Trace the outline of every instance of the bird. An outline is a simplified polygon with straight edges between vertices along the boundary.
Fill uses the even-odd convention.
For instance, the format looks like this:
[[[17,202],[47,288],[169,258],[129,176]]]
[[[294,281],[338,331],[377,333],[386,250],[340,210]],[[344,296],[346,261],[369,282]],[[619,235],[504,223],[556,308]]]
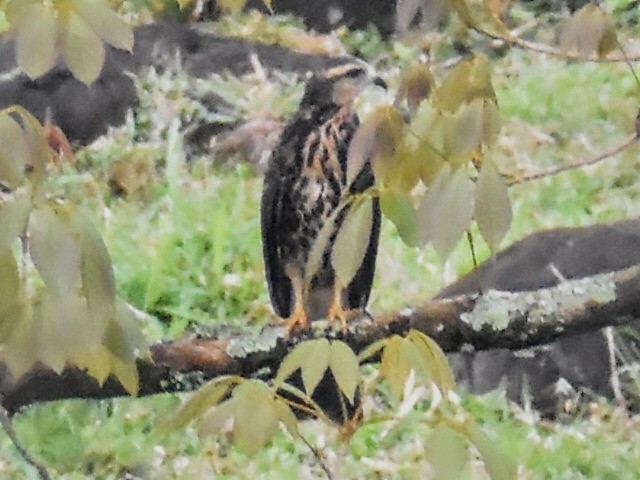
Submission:
[[[387,89],[386,82],[371,72],[371,68],[363,62],[355,61],[312,74],[307,80],[298,109],[287,122],[269,160],[265,174],[261,202],[261,233],[266,279],[271,302],[276,314],[283,318],[289,332],[310,327],[310,321],[325,318],[331,323],[338,320],[346,331],[348,319],[363,313],[369,299],[374,275],[380,230],[380,207],[377,197],[372,200],[372,222],[368,244],[362,262],[352,280],[345,286],[341,285],[331,264],[331,253],[336,237],[349,209],[349,202],[342,202],[347,196],[362,193],[375,184],[373,168],[370,159],[364,161],[355,175],[349,175],[353,180],[347,185],[347,173],[349,145],[361,122],[353,104],[355,99],[365,87],[372,84]],[[306,269],[309,256],[326,222],[333,222],[319,266],[309,279]]]

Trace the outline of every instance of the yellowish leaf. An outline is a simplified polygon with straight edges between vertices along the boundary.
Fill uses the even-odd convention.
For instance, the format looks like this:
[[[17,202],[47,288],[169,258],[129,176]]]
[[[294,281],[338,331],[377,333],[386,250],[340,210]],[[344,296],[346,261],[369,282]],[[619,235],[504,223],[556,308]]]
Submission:
[[[0,250],[6,250],[13,244],[24,231],[27,224],[27,220],[32,206],[30,201],[26,194],[13,195],[0,200]]]
[[[10,247],[6,246],[0,248],[0,280],[0,345],[8,339],[16,326],[16,322],[21,319],[20,315],[14,316],[19,309],[22,301],[21,286],[17,263],[14,255]]]
[[[373,206],[371,197],[365,197],[355,201],[350,208],[338,232],[331,254],[331,263],[341,284],[345,286],[349,284],[362,264],[370,239],[373,226]]]
[[[617,35],[615,27],[615,23],[609,14],[596,4],[587,4],[573,14],[565,24],[561,36],[560,45],[563,50],[568,51],[575,49],[580,56],[587,57],[596,52],[601,58],[618,45]]]
[[[400,354],[404,346],[405,339],[399,336],[395,335],[388,339],[382,354],[381,363],[381,371],[383,376],[389,385],[391,392],[397,400],[401,400],[403,393],[405,384],[411,370],[411,366],[406,360],[406,356]]]
[[[86,84],[90,84],[98,78],[103,67],[105,56],[104,46],[98,35],[92,31],[84,20],[74,12],[69,12],[62,25],[62,53],[69,68],[74,76]]]
[[[298,422],[294,414],[289,406],[283,400],[277,399],[274,400],[274,404],[278,419],[283,424],[290,435],[296,439],[299,435]]]
[[[12,27],[12,33],[15,39],[16,57],[19,67],[28,75],[33,78],[41,76],[54,66],[58,55],[57,46],[58,30],[59,26],[55,11],[52,7],[39,2],[25,2],[18,6],[19,2],[12,2],[16,6],[9,17]]]
[[[307,395],[312,395],[321,379],[322,379],[326,370],[329,366],[331,351],[329,341],[324,338],[306,341],[309,343],[308,357],[304,359],[301,365],[301,374]]]
[[[218,0],[217,3],[222,10],[227,11],[233,13],[237,13],[243,11],[246,5],[247,0]]]
[[[117,48],[131,51],[133,47],[134,39],[132,28],[123,20],[106,4],[101,0],[84,0],[76,4],[76,12],[89,26],[98,37]]]
[[[463,471],[470,460],[470,456],[466,440],[461,434],[450,428],[446,424],[441,422],[435,428],[427,440],[425,448],[425,457],[433,470],[433,480],[448,480],[460,478]]]
[[[476,22],[471,14],[468,6],[467,5],[466,0],[451,0],[449,3],[465,26],[472,28],[476,27]]]
[[[468,228],[472,218],[473,210],[474,186],[464,168],[460,168],[451,175],[450,180],[439,183],[432,182],[427,193],[422,199],[418,208],[419,229],[422,233],[422,238],[427,236],[442,259],[446,259],[462,235]]]
[[[115,320],[116,308],[116,296],[115,283],[111,260],[108,251],[100,234],[90,221],[77,210],[69,210],[69,216],[70,228],[79,242],[81,250],[81,269],[82,290],[87,300],[91,315],[91,321],[95,323],[95,328],[104,330],[109,323]]]
[[[354,352],[348,345],[341,341],[335,340],[331,344],[329,367],[340,389],[353,405],[356,390],[360,382],[360,373],[358,360]]]
[[[234,430],[233,435],[234,441],[246,454],[253,455],[268,442],[278,429],[279,420],[278,413],[275,406],[274,391],[261,381],[253,380],[248,380],[236,387],[233,392],[234,414]]]
[[[481,456],[486,470],[492,480],[515,480],[518,476],[518,470],[516,462],[509,456],[507,452],[500,448],[499,443],[495,440],[491,438],[475,423],[467,424],[464,432],[469,440],[474,444]]]
[[[242,381],[242,378],[237,376],[220,376],[202,386],[196,391],[182,404],[171,418],[162,426],[162,430],[175,429],[183,428],[190,422],[195,419],[201,418],[209,409],[217,405],[233,387]]]
[[[435,107],[441,111],[446,111],[452,113],[458,109],[462,103],[471,101],[475,99],[486,99],[495,102],[497,101],[495,92],[492,85],[491,76],[490,63],[486,57],[480,55],[470,59],[462,61],[454,68],[446,79],[434,90],[433,99]]]
[[[0,112],[0,181],[11,188],[15,188],[24,182],[25,174],[25,170],[29,156],[28,147],[23,129],[18,124],[9,114]]]
[[[496,252],[500,243],[506,234],[510,226],[512,218],[512,211],[505,181],[491,160],[485,159],[482,164],[476,185],[475,202],[475,211],[474,216],[483,237],[489,246],[492,252]]]
[[[359,353],[357,358],[360,364],[361,363],[377,354],[386,346],[387,341],[386,337],[373,343],[368,346]]]
[[[435,85],[435,79],[427,63],[420,61],[416,61],[411,63],[406,73],[403,77],[396,97],[396,103],[399,103],[402,97],[406,97],[407,102],[407,106],[411,115],[414,116],[422,101],[428,97]]]
[[[68,209],[66,207],[58,206],[43,205],[34,209],[31,213],[29,225],[29,240],[31,257],[39,273],[51,291],[60,292],[62,296],[74,292],[79,285],[82,248],[76,236],[72,233]]]
[[[419,202],[416,215],[417,246],[421,247],[431,240],[431,229],[438,227],[438,212],[444,208],[443,204],[447,187],[451,180],[451,169],[448,164],[444,164],[443,166],[428,185],[428,189]]]
[[[407,340],[415,346],[417,350],[416,352],[424,361],[425,368],[423,371],[437,386],[441,391],[446,392],[455,388],[455,383],[454,376],[446,356],[439,345],[431,338],[419,331],[412,329],[407,336]]]
[[[443,119],[445,123],[445,135],[446,151],[448,155],[456,155],[468,153],[479,148],[483,139],[483,135],[484,127],[483,123],[484,111],[484,99],[475,99],[469,102],[461,104],[457,110],[453,113],[445,114]]]
[[[16,314],[12,320],[14,324],[10,336],[2,346],[0,350],[0,357],[7,366],[12,375],[16,378],[20,378],[25,373],[37,362],[37,356],[36,339],[34,335],[34,327],[32,319],[27,309],[20,309],[14,313]]]

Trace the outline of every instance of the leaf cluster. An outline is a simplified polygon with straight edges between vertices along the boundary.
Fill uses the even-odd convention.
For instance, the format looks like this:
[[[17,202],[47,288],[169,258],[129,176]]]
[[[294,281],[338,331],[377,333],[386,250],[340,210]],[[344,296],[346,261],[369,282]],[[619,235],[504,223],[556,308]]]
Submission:
[[[74,205],[48,196],[48,179],[50,162],[54,155],[48,144],[45,130],[35,118],[20,106],[0,111],[0,217],[2,228],[0,236],[0,328],[0,357],[15,376],[20,376],[39,361],[59,372],[69,363],[85,369],[101,383],[113,373],[130,393],[137,393],[138,375],[134,355],[145,346],[138,327],[125,304],[117,300],[111,260],[100,233]]]
[[[28,75],[33,78],[39,77],[51,69],[56,63],[58,57],[62,56],[73,75],[86,84],[92,83],[100,74],[105,58],[104,41],[120,49],[131,50],[133,46],[133,31],[103,0],[59,0],[48,2],[40,0],[4,0],[0,6],[9,25],[9,34],[15,41],[16,56],[19,67]]]
[[[232,376],[216,378],[191,396],[179,409],[177,415],[166,424],[165,428],[182,428],[195,419],[200,435],[215,434],[230,430],[235,444],[247,454],[254,454],[269,442],[281,425],[294,439],[301,436],[294,410],[302,411],[336,426],[348,440],[360,426],[362,415],[355,415],[347,424],[335,424],[311,398],[325,373],[331,372],[336,381],[337,388],[353,406],[358,402],[356,392],[364,386],[360,364],[379,356],[381,374],[378,378],[388,386],[399,412],[393,423],[419,419],[429,425],[428,447],[424,454],[433,467],[437,478],[456,478],[471,461],[470,444],[478,451],[488,473],[495,479],[515,479],[515,465],[503,455],[490,439],[463,410],[456,394],[453,375],[443,352],[435,342],[424,334],[412,330],[405,337],[393,336],[374,343],[357,355],[348,345],[338,340],[330,341],[324,338],[300,342],[284,359],[272,383]],[[430,399],[429,415],[419,414],[415,407],[420,399]],[[287,382],[298,371],[302,379],[302,389],[298,389]],[[362,405],[356,405],[361,412]]]

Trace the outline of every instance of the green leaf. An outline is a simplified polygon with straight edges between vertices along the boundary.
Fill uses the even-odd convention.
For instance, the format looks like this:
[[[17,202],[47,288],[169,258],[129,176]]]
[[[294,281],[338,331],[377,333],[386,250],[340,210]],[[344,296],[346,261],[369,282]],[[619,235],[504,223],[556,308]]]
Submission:
[[[62,54],[70,70],[76,78],[88,85],[95,81],[100,74],[105,58],[105,50],[102,42],[98,36],[94,33],[80,16],[73,12],[69,12],[62,25]]]
[[[435,428],[429,437],[425,449],[425,457],[433,469],[433,474],[432,478],[435,480],[450,480],[459,478],[470,460],[470,456],[465,438],[457,432],[441,422]]]
[[[372,200],[369,196],[355,201],[349,209],[336,237],[331,256],[331,262],[340,283],[344,286],[349,284],[362,264],[370,239],[373,226],[373,215]]]
[[[517,472],[518,471],[517,464],[500,448],[499,443],[492,439],[475,423],[465,425],[465,432],[468,438],[474,445],[482,457],[486,470],[492,480],[514,480],[518,477]]]
[[[24,231],[27,224],[29,213],[32,207],[29,198],[24,194],[10,196],[0,200],[0,250],[6,250],[13,244]]]
[[[73,293],[79,285],[82,250],[80,243],[72,231],[70,223],[69,207],[57,205],[45,205],[35,208],[31,213],[29,227],[29,242],[31,258],[41,276],[49,288],[62,296]]]
[[[472,152],[478,149],[482,143],[484,128],[483,122],[484,116],[484,100],[480,99],[475,99],[469,102],[461,104],[455,112],[444,116],[445,139],[446,151],[448,155],[458,155]]]
[[[195,419],[201,418],[208,410],[217,405],[225,396],[229,390],[242,381],[242,378],[237,376],[220,376],[202,386],[192,394],[188,398],[178,409],[175,413],[166,423],[161,426],[161,430],[178,429],[183,428],[190,422]]]
[[[58,28],[58,22],[54,9],[39,2],[25,2],[17,6],[19,2],[13,2],[11,6],[16,5],[9,18],[12,25],[12,32],[15,39],[16,57],[19,67],[32,78],[38,77],[50,70],[55,64],[58,54],[57,48]]]
[[[468,229],[473,213],[473,207],[474,185],[464,168],[459,168],[449,177],[444,170],[429,186],[427,193],[421,200],[418,209],[419,234],[421,239],[428,238],[441,258],[446,259],[464,232]]]
[[[7,113],[0,113],[0,181],[4,183],[11,188],[15,188],[23,183],[25,176],[25,170],[28,160],[29,155],[27,142],[23,130],[17,122]]]
[[[117,48],[131,51],[133,47],[134,37],[132,28],[123,20],[106,4],[100,0],[84,0],[76,4],[76,12],[89,26],[98,37]]]
[[[479,227],[482,236],[490,247],[491,251],[495,253],[508,230],[512,219],[512,211],[505,181],[491,160],[485,159],[482,164],[476,185],[474,217]]]
[[[343,342],[336,340],[331,343],[329,367],[340,389],[353,405],[355,393],[361,379],[359,365],[357,356],[349,346]]]
[[[416,225],[417,221],[416,216],[417,214],[413,198],[410,194],[400,190],[394,190],[386,189],[379,192],[379,196],[382,213],[393,222],[403,242],[409,246],[416,246],[418,243],[416,236]]]

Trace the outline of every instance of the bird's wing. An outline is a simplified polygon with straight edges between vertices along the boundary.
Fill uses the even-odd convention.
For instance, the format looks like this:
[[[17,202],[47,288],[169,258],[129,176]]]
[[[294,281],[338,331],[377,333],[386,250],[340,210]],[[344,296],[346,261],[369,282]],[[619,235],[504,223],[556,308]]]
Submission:
[[[276,313],[283,318],[290,315],[292,297],[293,293],[291,281],[285,273],[285,261],[282,257],[282,232],[282,224],[283,202],[281,169],[278,167],[277,158],[272,158],[270,166],[265,175],[261,204],[261,229],[263,252],[267,283],[272,305]],[[276,149],[273,156],[282,155],[280,150]]]

